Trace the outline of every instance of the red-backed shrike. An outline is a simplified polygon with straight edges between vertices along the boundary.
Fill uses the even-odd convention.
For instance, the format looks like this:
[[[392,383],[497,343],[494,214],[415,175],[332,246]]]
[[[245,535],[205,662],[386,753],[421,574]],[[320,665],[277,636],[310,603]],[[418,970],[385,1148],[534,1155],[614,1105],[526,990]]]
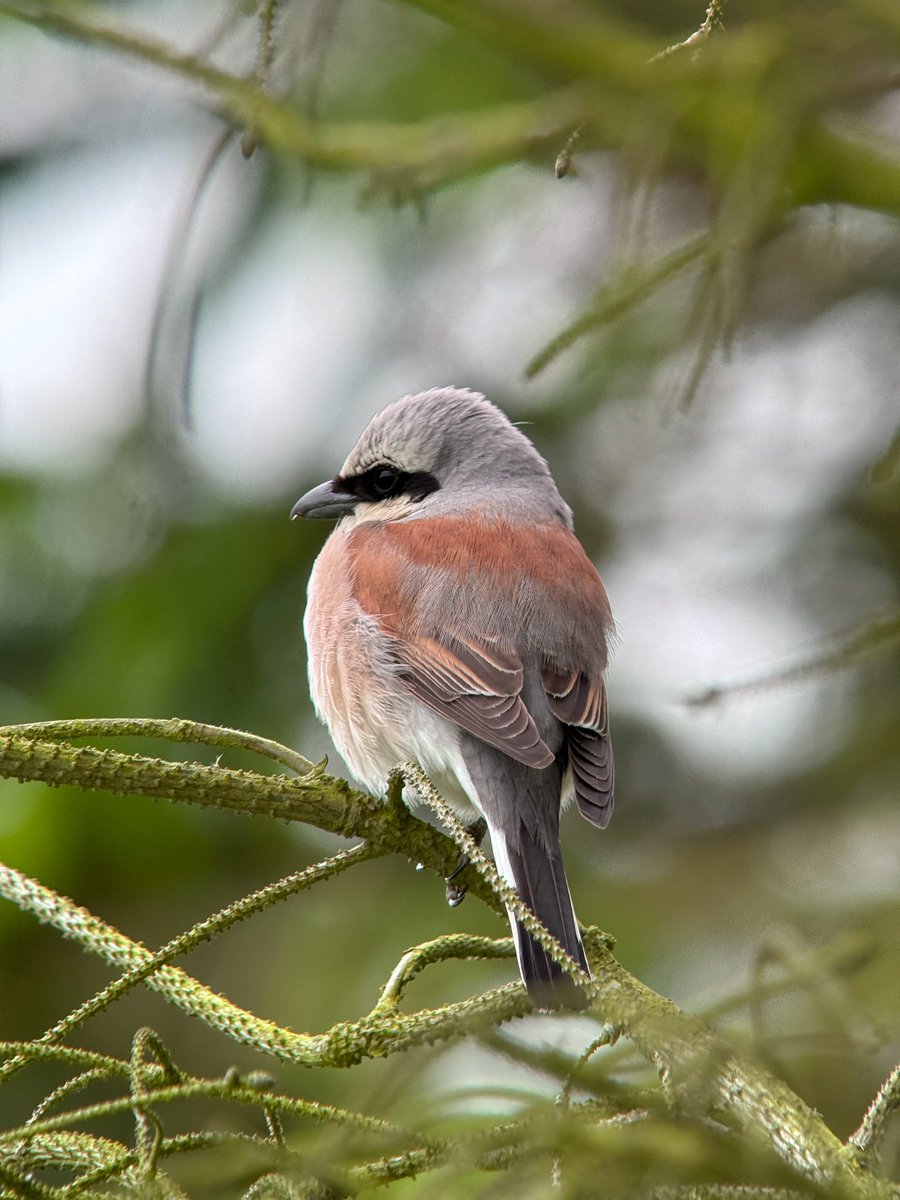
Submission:
[[[613,762],[603,678],[613,620],[603,584],[572,530],[572,515],[535,446],[480,394],[446,387],[404,397],[373,417],[336,477],[309,491],[293,507],[292,516],[339,519],[312,569],[304,627],[308,645],[310,686],[316,710],[356,778],[376,792],[399,761],[415,759],[451,804],[473,806],[485,818],[500,873],[577,963],[589,971],[563,867],[559,839],[559,805],[573,796],[582,815],[599,827],[608,825],[613,809]],[[533,1000],[541,1008],[583,1007],[584,993],[512,917],[520,973]]]

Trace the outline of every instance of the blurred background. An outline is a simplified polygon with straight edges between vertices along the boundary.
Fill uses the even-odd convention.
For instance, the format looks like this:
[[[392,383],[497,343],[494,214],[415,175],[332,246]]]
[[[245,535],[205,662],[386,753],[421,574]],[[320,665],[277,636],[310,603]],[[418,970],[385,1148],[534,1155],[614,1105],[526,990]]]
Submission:
[[[254,730],[345,771],[309,706],[300,624],[309,569],[328,529],[287,519],[296,497],[337,470],[368,417],[400,394],[446,383],[482,390],[525,428],[549,462],[611,597],[620,636],[609,676],[618,794],[616,820],[605,834],[566,817],[563,846],[579,917],[614,933],[624,965],[693,1012],[794,969],[842,938],[854,969],[736,1014],[730,1027],[847,1137],[898,1053],[900,679],[895,652],[900,536],[895,438],[900,390],[900,109],[897,12],[889,4],[815,6],[748,4],[702,45],[637,69],[704,19],[696,3],[587,4],[553,16],[556,38],[539,36],[542,7],[464,4],[449,23],[438,3],[281,3],[264,57],[254,6],[153,1],[92,8],[4,4],[0,25],[0,716],[4,723],[87,716],[177,716]],[[317,831],[158,803],[0,782],[1,856],[152,947],[253,888],[331,852],[340,842]],[[366,865],[221,937],[182,964],[210,986],[263,1015],[310,1032],[366,1012],[405,947],[455,929],[501,934],[499,922],[474,901],[449,911],[441,882],[398,857]],[[104,982],[109,971],[6,903],[0,909],[0,1038],[34,1037]],[[368,1064],[360,1074],[280,1072],[280,1086],[365,1108],[365,1082],[398,1110],[418,1100],[503,1109],[507,1089],[544,1086],[482,1048],[458,1048],[410,1079],[392,1064]],[[252,81],[355,152],[291,151],[264,117],[254,153],[223,118],[224,94],[146,50],[159,43]],[[255,1066],[253,1056],[190,1023],[152,994],[134,993],[83,1032],[86,1043],[123,1055],[138,1024],[152,1024],[188,1070]],[[465,156],[473,122],[546,102],[569,87],[592,88],[587,119],[538,120],[535,135],[500,153]],[[513,977],[510,963],[430,968],[409,998],[419,1006],[462,996]],[[583,1017],[518,1025],[514,1033],[579,1051],[596,1030]],[[533,372],[534,356],[587,311],[590,330]],[[642,286],[669,252],[707,238],[691,265]],[[1,1102],[9,1119],[47,1089],[38,1072]],[[136,54],[109,45],[98,26],[139,31]],[[123,748],[180,757],[179,748],[126,742]],[[445,147],[418,164],[423,138]],[[571,163],[553,164],[573,133]]]

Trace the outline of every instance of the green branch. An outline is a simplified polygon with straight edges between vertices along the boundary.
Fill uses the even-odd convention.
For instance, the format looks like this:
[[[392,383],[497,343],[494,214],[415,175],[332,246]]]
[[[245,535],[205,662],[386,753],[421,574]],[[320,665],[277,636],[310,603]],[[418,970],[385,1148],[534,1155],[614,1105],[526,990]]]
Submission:
[[[693,239],[651,263],[631,265],[625,268],[600,290],[588,309],[554,338],[534,356],[525,368],[525,378],[533,378],[579,339],[610,323],[651,296],[666,281],[682,272],[709,252],[710,240],[705,234]]]
[[[229,1077],[213,1080],[185,1077],[176,1083],[150,1089],[142,1096],[145,1103],[166,1104],[193,1098],[219,1098],[259,1107],[263,1104],[274,1107],[280,1112],[323,1122],[345,1124],[366,1132],[410,1139],[410,1133],[378,1118],[352,1112],[329,1105],[286,1096],[272,1097]],[[64,1131],[73,1124],[97,1120],[132,1111],[135,1097],[128,1095],[88,1105],[35,1122],[0,1131],[0,1149],[5,1145],[14,1146],[49,1133]]]
[[[860,1162],[866,1165],[877,1158],[880,1143],[886,1132],[888,1125],[893,1114],[900,1110],[900,1064],[897,1064],[884,1082],[866,1113],[859,1127],[848,1140],[848,1144],[856,1151]]]
[[[272,740],[249,732],[216,726],[181,718],[158,719],[150,718],[100,718],[96,719],[60,720],[12,725],[0,728],[2,734],[33,739],[68,741],[99,738],[130,737],[158,738],[167,741],[249,751],[270,759],[300,775],[306,775],[315,769],[315,764],[292,749]]]
[[[0,11],[54,34],[105,47],[144,61],[197,85],[212,96],[225,117],[238,128],[250,130],[273,151],[318,167],[336,171],[366,171],[389,176],[408,176],[416,190],[427,189],[484,168],[519,159],[542,146],[551,147],[583,118],[586,97],[580,87],[565,88],[538,100],[500,105],[486,111],[405,123],[325,123],[308,119],[295,107],[262,91],[256,80],[237,77],[192,54],[184,54],[142,32],[111,23],[108,10],[93,4],[19,3],[2,0]]]
[[[121,953],[137,960],[124,974],[79,1006],[37,1040],[38,1044],[60,1043],[90,1018],[180,956],[227,928],[357,864],[378,855],[364,843],[359,846],[271,884],[228,906],[170,941],[154,953],[141,954],[136,943],[121,946]],[[90,949],[96,949],[113,962],[116,956],[97,945],[98,923],[67,901],[59,899],[60,910],[66,910],[66,927],[60,926],[64,935],[77,937]],[[11,898],[16,894],[35,911],[36,902],[46,906],[51,901],[47,890],[0,865],[0,892]],[[202,1006],[194,1013],[205,1020],[210,1006],[197,985],[192,998]],[[0,1082],[24,1064],[23,1060],[9,1060],[0,1071]]]
[[[209,96],[228,121],[265,142],[272,151],[326,170],[368,172],[398,200],[491,167],[546,153],[548,168],[573,129],[583,130],[586,148],[626,149],[634,142],[636,113],[642,113],[646,133],[668,127],[671,136],[658,161],[657,168],[697,171],[716,194],[745,160],[746,130],[741,122],[723,122],[717,96],[740,79],[748,97],[758,94],[770,104],[771,62],[759,53],[759,29],[753,24],[720,40],[716,55],[698,62],[695,56],[672,53],[652,61],[659,47],[628,25],[594,10],[572,9],[564,14],[537,4],[512,6],[505,0],[405,0],[409,4],[495,43],[518,59],[532,59],[563,84],[535,99],[412,122],[324,122],[309,118],[292,105],[263,91],[253,70],[246,79],[221,70],[199,56],[179,51],[147,34],[111,21],[109,9],[95,4],[0,0],[0,12],[49,32],[131,56],[192,83]],[[763,160],[771,164],[774,151],[790,149],[783,182],[772,189],[773,212],[762,212],[755,223],[765,228],[792,205],[841,202],[900,213],[900,166],[890,147],[830,128],[828,117],[836,102],[845,106],[852,96],[831,97],[827,85],[808,109],[794,139],[784,140],[785,112],[774,143],[763,146]],[[711,96],[709,104],[696,104],[698,89]],[[880,91],[890,92],[894,80],[887,74]],[[872,80],[866,77],[867,98],[872,98]],[[722,164],[736,167],[722,178]],[[780,61],[789,61],[786,45]]]
[[[43,782],[52,786],[67,785],[123,796],[146,796],[290,821],[299,821],[344,837],[365,839],[374,850],[400,853],[446,877],[457,867],[458,852],[450,839],[415,818],[397,797],[389,805],[316,768],[298,778],[262,774],[215,765],[175,762],[56,742],[37,736],[42,727],[34,725],[34,735],[21,736],[14,727],[0,727],[0,778]],[[72,736],[115,736],[122,724],[140,733],[143,721],[67,721]],[[459,879],[473,893],[500,912],[503,907],[477,873],[469,867]],[[153,736],[161,736],[160,727],[171,723],[150,722]]]
[[[294,1032],[241,1009],[207,989],[166,960],[192,945],[201,931],[224,927],[237,911],[250,912],[262,893],[258,893],[168,944],[156,955],[78,906],[12,869],[0,870],[0,893],[125,971],[114,992],[142,979],[169,999],[222,1032],[275,1057],[311,1066],[349,1067],[368,1057],[382,1057],[428,1043],[452,1041],[531,1011],[520,983],[457,1003],[405,1015],[397,1005],[407,981],[422,967],[450,956],[493,956],[510,952],[506,938],[499,946],[467,938],[447,938],[403,956],[372,1012],[356,1021],[340,1023],[319,1036]],[[889,1186],[871,1176],[821,1121],[785,1084],[753,1062],[738,1055],[702,1021],[689,1016],[624,970],[612,955],[604,934],[588,929],[584,938],[595,979],[588,985],[594,1008],[606,1024],[623,1031],[643,1056],[657,1067],[672,1105],[689,1118],[713,1115],[766,1149],[807,1180],[865,1200],[890,1196]],[[371,843],[308,870],[308,878],[325,878],[336,869],[333,863],[393,850],[408,854],[417,829],[442,873],[456,860],[453,844],[411,816],[401,804],[399,780],[395,780],[386,805],[315,769],[297,780],[192,764],[172,763],[8,735],[0,737],[0,775],[165,796],[192,802],[307,820],[339,833],[371,836]],[[271,898],[295,888],[302,873],[262,891]],[[48,1133],[65,1126],[65,1115],[36,1122],[31,1129]],[[147,1064],[139,1107],[147,1105],[146,1083],[159,1067]],[[70,1030],[82,1017],[78,1009],[56,1032]],[[406,766],[406,776],[425,788],[418,772]],[[165,1087],[152,1091],[152,1102],[170,1096]],[[473,891],[487,887],[473,871]],[[47,1048],[38,1041],[34,1049],[40,1056]]]
[[[114,996],[141,978],[172,1003],[234,1040],[274,1057],[309,1067],[350,1067],[365,1059],[432,1042],[459,1038],[481,1025],[498,1023],[531,1011],[524,989],[511,985],[463,1002],[409,1015],[377,1007],[369,1016],[354,1022],[340,1022],[324,1034],[312,1035],[294,1031],[252,1014],[202,985],[181,969],[162,964],[172,953],[171,944],[158,955],[49,888],[0,863],[0,894],[114,965],[126,969],[126,974],[108,989]],[[37,1041],[36,1046],[54,1042],[98,1008],[100,994],[84,1006],[88,1013],[77,1010]],[[0,1069],[0,1080],[22,1065],[17,1060]]]

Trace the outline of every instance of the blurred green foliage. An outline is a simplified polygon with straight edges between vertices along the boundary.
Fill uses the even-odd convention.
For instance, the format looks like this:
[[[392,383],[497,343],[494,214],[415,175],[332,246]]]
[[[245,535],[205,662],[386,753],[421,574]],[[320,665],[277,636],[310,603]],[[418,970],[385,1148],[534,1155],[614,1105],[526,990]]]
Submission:
[[[151,363],[146,393],[121,395],[124,415],[83,460],[18,456],[8,446],[12,384],[0,394],[0,712],[4,723],[92,715],[177,716],[255,730],[318,758],[329,748],[310,711],[300,630],[305,581],[322,531],[287,521],[292,501],[338,467],[363,421],[399,390],[453,381],[485,388],[528,431],[548,458],[602,570],[607,560],[645,562],[645,588],[665,587],[653,561],[658,529],[685,522],[674,461],[721,448],[716,488],[699,498],[701,519],[727,521],[753,479],[777,464],[764,510],[737,524],[734,546],[685,551],[677,585],[687,604],[706,575],[728,606],[726,558],[742,552],[749,565],[741,603],[782,603],[789,579],[796,647],[784,652],[760,644],[754,675],[821,658],[811,684],[772,684],[787,693],[822,687],[813,706],[786,708],[796,739],[816,742],[819,721],[834,740],[817,754],[767,766],[752,704],[765,689],[729,692],[727,661],[692,682],[695,691],[725,685],[710,705],[724,719],[748,707],[748,734],[740,755],[757,768],[731,770],[620,686],[614,715],[620,810],[602,838],[565,819],[564,850],[579,914],[614,933],[628,969],[693,1012],[732,994],[744,1003],[722,1022],[847,1138],[898,1055],[900,693],[894,639],[828,665],[841,631],[874,629],[895,602],[900,567],[899,474],[889,428],[859,438],[864,412],[852,395],[823,417],[829,455],[811,469],[789,420],[771,427],[761,378],[758,440],[736,470],[724,444],[746,434],[738,420],[712,441],[718,412],[731,412],[723,356],[786,352],[823,329],[835,338],[862,322],[852,366],[861,394],[881,396],[895,415],[900,347],[900,9],[895,0],[744,2],[723,7],[721,25],[679,50],[705,14],[691,3],[577,4],[506,0],[199,6],[0,2],[0,52],[41,83],[6,103],[10,136],[0,186],[13,187],[60,161],[108,149],[118,138],[141,154],[152,139],[191,134],[188,169],[171,167],[172,188],[187,197],[176,223],[146,231],[161,253],[176,246],[159,287],[147,276],[150,309],[160,295],[155,338],[146,319],[132,322],[138,357]],[[327,853],[340,843],[316,830],[38,785],[0,784],[1,856],[153,947],[224,903]],[[349,246],[377,275],[370,322],[344,338],[337,307],[332,344],[343,400],[298,398],[295,471],[257,463],[263,483],[243,490],[205,462],[194,356],[205,322],[272,236],[288,274],[301,272],[284,229],[331,231],[324,255],[337,260]],[[310,1032],[365,1013],[405,947],[457,930],[499,935],[493,914],[472,901],[448,911],[440,884],[398,858],[370,863],[219,938],[190,957],[187,970],[253,1011]],[[454,1134],[535,1103],[547,1170],[529,1161],[505,1175],[449,1166],[394,1187],[400,1195],[549,1195],[554,1145],[543,1104],[560,1086],[511,1058],[552,1038],[574,1057],[597,1031],[579,1019],[513,1029],[501,1055],[479,1043],[351,1071],[278,1069],[278,1089]],[[781,1185],[785,1174],[763,1154],[675,1122],[614,1143],[607,1130],[566,1128],[566,1195],[651,1196],[655,1187],[738,1182]],[[33,1038],[108,979],[107,971],[27,916],[0,906],[0,1037]],[[150,1024],[180,1064],[199,1075],[270,1065],[187,1021],[154,995],[135,992],[85,1031],[85,1045],[126,1058],[134,1029]],[[852,970],[826,974],[754,1007],[754,986],[845,935],[860,939]],[[503,964],[457,964],[429,968],[410,993],[423,1008],[475,993],[512,976]],[[222,158],[203,163],[223,124],[255,131],[246,191],[202,207]],[[190,1196],[240,1195],[255,1176],[240,1156],[186,1155],[180,1178]],[[21,1120],[62,1076],[50,1065],[14,1078],[0,1095],[4,1127]],[[519,202],[559,187],[582,232],[566,243]],[[288,1139],[309,1169],[350,1154],[338,1134],[302,1125]],[[828,408],[829,366],[813,367],[778,398],[799,413]],[[637,1059],[614,1049],[597,1091],[654,1081]],[[640,611],[614,599],[625,654],[648,631]],[[474,312],[488,312],[481,349],[452,325],[470,295]],[[184,1129],[245,1120],[207,1104],[185,1112]],[[802,479],[829,477],[804,509],[780,498]],[[248,285],[242,319],[254,328],[277,322]],[[200,263],[187,248],[199,227],[214,243]],[[566,179],[553,180],[554,161],[568,143],[573,156]],[[884,1171],[896,1171],[899,1136],[884,1147]],[[269,53],[256,49],[261,24],[273,15]],[[96,1130],[130,1140],[126,1118]],[[528,293],[512,268],[534,259]],[[253,347],[239,338],[226,344],[236,363]]]

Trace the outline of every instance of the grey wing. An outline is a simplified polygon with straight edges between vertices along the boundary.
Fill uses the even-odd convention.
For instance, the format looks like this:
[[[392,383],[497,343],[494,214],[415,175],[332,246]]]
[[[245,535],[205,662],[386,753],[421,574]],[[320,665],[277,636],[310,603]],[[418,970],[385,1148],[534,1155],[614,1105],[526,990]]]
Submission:
[[[541,673],[551,712],[566,726],[566,738],[576,800],[580,812],[585,818],[601,828],[605,828],[611,820],[614,804],[614,758],[609,733],[607,695],[602,678],[577,671],[561,671],[546,664]]]
[[[527,766],[544,769],[554,761],[554,755],[543,740],[521,696],[524,674],[522,661],[517,656],[484,643],[449,637],[445,640],[420,636],[398,644],[397,654],[402,666],[401,681],[405,687],[430,708],[481,740]]]

